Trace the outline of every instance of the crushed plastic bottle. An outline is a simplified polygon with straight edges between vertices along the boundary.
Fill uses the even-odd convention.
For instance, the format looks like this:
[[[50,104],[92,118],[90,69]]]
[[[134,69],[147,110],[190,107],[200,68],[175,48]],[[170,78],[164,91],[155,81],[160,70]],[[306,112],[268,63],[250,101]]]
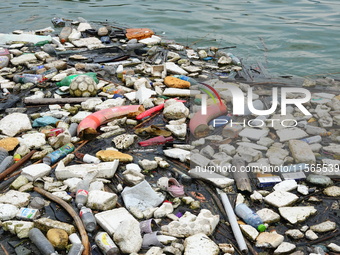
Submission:
[[[243,203],[239,203],[241,204],[236,205],[235,209],[235,213],[247,223],[255,228],[260,232],[264,232],[266,229],[265,225],[263,225],[263,222],[261,218],[245,204]]]

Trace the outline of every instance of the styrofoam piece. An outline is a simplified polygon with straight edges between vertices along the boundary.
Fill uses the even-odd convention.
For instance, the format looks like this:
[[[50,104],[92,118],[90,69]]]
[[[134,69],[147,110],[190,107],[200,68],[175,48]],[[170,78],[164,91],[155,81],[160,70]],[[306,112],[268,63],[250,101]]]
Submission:
[[[157,207],[159,205],[164,201],[165,197],[162,193],[156,193],[152,188],[148,182],[144,180],[138,184],[132,187],[125,187],[123,191],[122,192],[122,196],[126,207],[129,208],[134,207],[132,208],[137,208],[141,211],[143,211],[149,208]]]
[[[173,149],[168,149],[163,151],[165,155],[169,157],[178,159],[183,162],[186,161],[187,157],[189,157],[190,153],[191,152],[183,149],[175,148],[171,148]]]
[[[121,207],[121,208],[114,209],[102,212],[95,214],[95,217],[98,224],[111,236],[112,236],[122,221],[127,220],[135,220],[135,219],[125,208]]]
[[[10,220],[14,218],[19,210],[16,206],[9,204],[0,204],[0,221]]]
[[[230,186],[233,184],[234,184],[234,179],[231,179],[226,177],[222,175],[220,175],[214,172],[203,168],[197,167],[195,168],[188,171],[190,172],[188,172],[191,177],[201,179],[207,180],[214,184],[216,187],[223,188]]]
[[[37,163],[39,164],[30,165],[22,169],[22,173],[21,175],[25,177],[30,181],[34,181],[38,178],[43,177],[49,174],[51,170],[51,167],[48,165],[44,163]]]
[[[116,194],[114,193],[107,192],[98,190],[93,190],[89,192],[88,199],[86,206],[94,210],[99,210],[101,211],[113,209],[116,205],[118,198]]]
[[[85,164],[77,165],[65,166],[63,162],[59,162],[55,170],[55,174],[57,179],[62,180],[75,177],[82,178],[83,178],[89,173],[94,171],[98,171],[96,177],[99,178],[112,178],[114,175],[117,169],[119,162],[119,160],[115,160],[111,162],[106,162],[95,164]]]

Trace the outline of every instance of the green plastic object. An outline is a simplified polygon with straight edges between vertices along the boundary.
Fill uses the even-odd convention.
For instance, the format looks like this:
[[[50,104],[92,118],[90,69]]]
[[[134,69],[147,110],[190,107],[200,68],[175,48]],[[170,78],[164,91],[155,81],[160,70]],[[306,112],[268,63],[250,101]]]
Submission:
[[[264,224],[260,224],[259,226],[258,224],[257,230],[260,232],[264,232],[266,230],[266,226]]]
[[[45,41],[40,41],[34,44],[36,46],[45,46],[43,45],[48,44],[51,42],[47,40],[43,40]]]
[[[96,76],[97,74],[93,72],[87,72],[89,73],[79,74],[71,75],[66,77],[62,80],[61,81],[56,83],[57,86],[60,87],[65,86],[69,86],[74,78],[75,78],[80,75],[86,75],[92,77],[97,84],[99,81]]]

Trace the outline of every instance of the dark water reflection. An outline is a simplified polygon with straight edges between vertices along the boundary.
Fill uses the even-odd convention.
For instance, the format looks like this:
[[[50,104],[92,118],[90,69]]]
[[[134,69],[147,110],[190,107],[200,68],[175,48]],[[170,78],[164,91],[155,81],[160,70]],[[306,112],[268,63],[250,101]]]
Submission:
[[[0,32],[5,33],[17,29],[23,29],[27,30],[40,29],[52,25],[50,21],[55,16],[73,19],[80,17],[97,23],[107,21],[120,27],[148,27],[154,29],[157,34],[189,46],[214,46],[221,47],[233,45],[238,45],[233,52],[249,62],[261,61],[272,72],[282,74],[293,74],[302,76],[319,73],[333,73],[340,72],[337,59],[340,52],[338,45],[340,37],[340,2],[336,0],[323,1],[303,0],[265,0],[259,1],[251,0],[231,1],[223,0],[211,1],[195,0],[180,1],[176,0],[170,1],[153,0],[135,1],[130,0],[122,1],[100,0],[63,0],[19,1],[3,0],[0,9]]]

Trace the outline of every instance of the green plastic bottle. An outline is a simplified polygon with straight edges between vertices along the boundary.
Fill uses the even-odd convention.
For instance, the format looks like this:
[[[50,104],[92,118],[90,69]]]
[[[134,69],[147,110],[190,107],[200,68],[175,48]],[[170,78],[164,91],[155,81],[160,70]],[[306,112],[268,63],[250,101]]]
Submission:
[[[40,41],[34,44],[36,46],[45,46],[43,45],[48,44],[51,42],[47,40],[43,40],[45,41]]]
[[[56,84],[58,87],[65,86],[69,86],[74,78],[75,78],[80,75],[86,75],[92,77],[97,84],[99,81],[96,76],[97,74],[93,72],[87,72],[89,73],[79,74],[71,75],[66,77],[62,80],[61,81],[56,83]]]

